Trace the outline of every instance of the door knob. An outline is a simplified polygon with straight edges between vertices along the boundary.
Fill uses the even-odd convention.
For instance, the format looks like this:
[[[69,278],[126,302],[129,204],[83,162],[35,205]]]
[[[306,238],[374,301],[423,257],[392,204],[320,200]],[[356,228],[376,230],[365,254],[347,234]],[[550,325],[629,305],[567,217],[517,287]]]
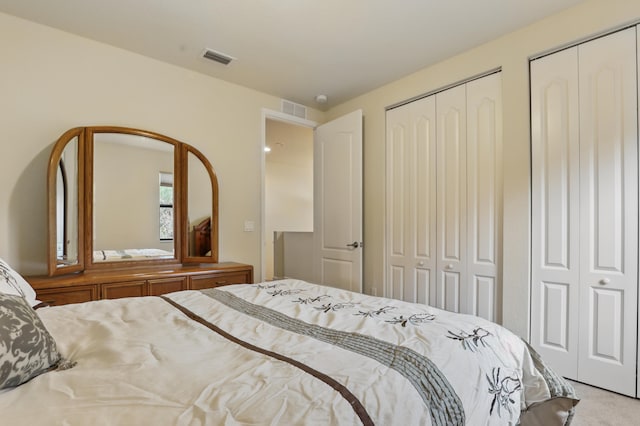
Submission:
[[[348,244],[346,245],[347,247],[358,248],[360,245],[361,244],[356,241],[352,242],[354,243]]]
[[[446,267],[446,269],[451,270],[453,269],[453,265],[451,264],[447,264]]]
[[[608,284],[610,283],[610,279],[608,278],[604,278],[599,281],[599,284],[604,285]]]
[[[418,264],[418,266],[424,266],[424,261],[419,261]]]

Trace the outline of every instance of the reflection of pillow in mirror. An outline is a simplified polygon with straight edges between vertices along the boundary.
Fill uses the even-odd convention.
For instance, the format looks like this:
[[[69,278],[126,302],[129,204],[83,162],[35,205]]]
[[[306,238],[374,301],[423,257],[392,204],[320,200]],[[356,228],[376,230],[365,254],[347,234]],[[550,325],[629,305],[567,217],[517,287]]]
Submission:
[[[24,278],[14,270],[4,261],[0,258],[0,293],[16,295],[24,297],[32,307],[40,303],[40,302],[36,300],[36,294],[34,290]]]
[[[59,362],[61,358],[53,338],[46,329],[37,314],[23,297],[0,293],[0,389],[17,386],[48,370]]]
[[[211,256],[212,253],[211,250],[207,252],[205,256]]]

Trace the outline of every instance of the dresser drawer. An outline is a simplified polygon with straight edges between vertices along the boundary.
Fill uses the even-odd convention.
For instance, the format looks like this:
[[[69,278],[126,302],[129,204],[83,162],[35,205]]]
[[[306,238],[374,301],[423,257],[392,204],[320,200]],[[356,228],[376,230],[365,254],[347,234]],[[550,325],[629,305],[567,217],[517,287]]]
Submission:
[[[112,299],[128,297],[136,297],[145,296],[148,294],[146,290],[146,281],[134,281],[130,282],[101,284],[101,299]]]
[[[157,296],[168,293],[178,291],[185,290],[188,288],[187,283],[187,277],[178,277],[176,278],[158,279],[148,280],[149,286],[149,294],[153,296]]]
[[[53,306],[66,304],[87,302],[98,298],[97,286],[91,285],[86,286],[76,286],[64,288],[56,288],[37,290],[37,296],[38,300]]]
[[[212,275],[190,276],[190,289],[196,290],[234,284],[249,283],[250,281],[248,272],[235,272],[231,273],[224,273]]]

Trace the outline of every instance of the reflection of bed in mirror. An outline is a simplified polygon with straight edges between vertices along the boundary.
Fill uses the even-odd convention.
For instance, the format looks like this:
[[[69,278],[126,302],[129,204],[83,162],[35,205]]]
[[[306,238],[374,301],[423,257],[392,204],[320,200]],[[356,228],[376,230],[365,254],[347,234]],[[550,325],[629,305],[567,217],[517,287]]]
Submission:
[[[194,256],[208,256],[211,249],[211,221],[210,216],[193,227],[194,249]]]
[[[95,250],[93,253],[93,261],[98,262],[125,261],[145,259],[170,259],[174,257],[174,251],[151,248],[149,249],[133,249],[111,250]]]

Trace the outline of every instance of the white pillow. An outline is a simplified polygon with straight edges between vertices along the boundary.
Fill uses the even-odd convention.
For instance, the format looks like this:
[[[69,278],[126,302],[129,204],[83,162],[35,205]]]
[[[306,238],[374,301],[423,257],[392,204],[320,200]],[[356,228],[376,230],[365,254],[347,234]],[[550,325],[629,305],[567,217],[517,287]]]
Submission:
[[[15,295],[24,297],[32,308],[41,302],[36,300],[36,295],[35,291],[24,278],[9,266],[4,260],[0,259],[0,293]]]

